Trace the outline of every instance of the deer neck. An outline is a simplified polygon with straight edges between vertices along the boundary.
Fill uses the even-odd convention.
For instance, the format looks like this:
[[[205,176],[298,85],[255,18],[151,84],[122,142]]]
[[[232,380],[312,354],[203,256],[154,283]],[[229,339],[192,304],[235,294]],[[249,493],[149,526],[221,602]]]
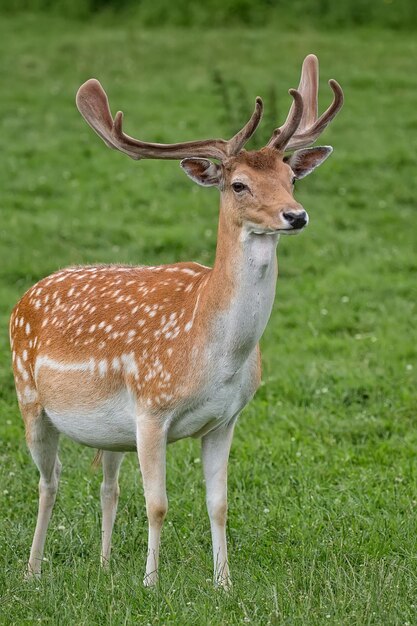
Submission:
[[[277,272],[276,250],[279,235],[256,235],[245,226],[236,224],[230,217],[226,206],[221,206],[220,213],[215,263],[207,286],[210,295],[207,304],[218,311],[214,317],[215,320],[209,341],[213,340],[218,344],[220,351],[230,359],[230,365],[235,372],[254,349],[263,333],[270,316],[275,295]]]

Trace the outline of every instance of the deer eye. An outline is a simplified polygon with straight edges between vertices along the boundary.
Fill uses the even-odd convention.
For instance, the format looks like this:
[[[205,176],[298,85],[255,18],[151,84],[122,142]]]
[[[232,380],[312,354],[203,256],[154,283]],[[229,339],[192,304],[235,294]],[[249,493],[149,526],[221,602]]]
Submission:
[[[233,189],[236,193],[240,193],[243,191],[248,189],[247,185],[244,184],[240,182],[235,182],[231,184]]]

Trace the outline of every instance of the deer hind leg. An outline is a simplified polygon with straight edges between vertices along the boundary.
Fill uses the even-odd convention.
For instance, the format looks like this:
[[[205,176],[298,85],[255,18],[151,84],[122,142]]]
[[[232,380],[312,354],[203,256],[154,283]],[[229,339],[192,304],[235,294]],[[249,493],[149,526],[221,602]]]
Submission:
[[[39,501],[37,521],[28,564],[28,577],[40,577],[41,567],[47,530],[55,501],[61,469],[61,464],[57,455],[58,448],[59,432],[50,422],[46,414],[38,404],[35,408],[33,404],[30,411],[21,410],[25,420],[28,446],[32,457],[40,473],[39,488]]]
[[[142,474],[148,521],[148,549],[144,582],[144,586],[154,586],[158,580],[159,548],[163,522],[167,512],[168,506],[166,491],[166,433],[157,420],[139,418],[137,428],[137,448],[140,467]]]
[[[111,550],[111,538],[117,510],[119,494],[119,489],[118,478],[120,467],[124,457],[124,452],[119,452],[103,451],[102,461],[103,473],[103,480],[100,493],[101,497],[102,519],[102,539],[101,564],[104,568],[108,567]]]

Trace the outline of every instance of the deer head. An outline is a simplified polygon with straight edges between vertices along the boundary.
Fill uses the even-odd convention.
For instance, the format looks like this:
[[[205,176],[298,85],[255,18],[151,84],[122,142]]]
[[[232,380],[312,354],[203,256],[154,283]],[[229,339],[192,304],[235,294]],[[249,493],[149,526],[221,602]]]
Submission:
[[[334,95],[332,105],[318,118],[318,58],[314,55],[308,55],[304,61],[298,90],[289,89],[293,102],[284,125],[275,129],[266,147],[256,151],[245,151],[244,146],[255,132],[262,118],[263,106],[261,98],[256,98],[255,109],[247,124],[230,140],[216,139],[170,144],[159,144],[140,141],[125,134],[122,128],[123,113],[119,111],[113,120],[109,107],[107,95],[97,80],[90,79],[80,87],[76,99],[78,109],[88,123],[109,147],[125,153],[133,159],[181,159],[181,167],[191,179],[203,186],[217,186],[221,194],[221,207],[229,221],[252,232],[259,234],[273,234],[277,233],[296,234],[308,224],[308,216],[305,210],[294,198],[294,182],[309,174],[332,153],[331,146],[310,147],[333,119],[343,105],[343,93],[339,84],[333,80],[328,81]]]

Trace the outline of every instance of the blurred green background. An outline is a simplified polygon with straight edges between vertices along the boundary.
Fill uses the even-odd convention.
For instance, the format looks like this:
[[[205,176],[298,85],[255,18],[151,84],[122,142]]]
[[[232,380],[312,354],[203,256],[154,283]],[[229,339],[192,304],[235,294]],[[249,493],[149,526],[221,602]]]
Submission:
[[[205,27],[222,26],[264,26],[274,22],[278,25],[285,23],[309,25],[348,28],[353,26],[374,25],[409,30],[417,25],[417,8],[414,0],[342,0],[338,2],[330,0],[235,0],[204,0],[204,2],[195,2],[191,0],[114,0],[0,0],[0,10],[12,14],[28,11],[53,14],[78,19],[83,19],[105,14],[119,17],[125,15],[132,17],[144,26],[201,26]]]
[[[204,3],[146,0],[136,3],[0,0],[0,200],[0,555],[0,622],[4,624],[43,623],[54,624],[417,624],[416,303],[417,92],[416,87],[416,4],[410,0],[331,2],[261,2],[208,0]],[[193,259],[211,265],[215,254],[218,192],[191,184],[175,162],[136,162],[107,149],[81,118],[74,105],[75,90],[89,77],[97,77],[107,90],[113,111],[124,109],[126,132],[144,140],[170,142],[215,136],[229,137],[248,117],[256,95],[264,96],[267,113],[251,147],[260,145],[285,118],[289,105],[288,88],[297,86],[302,59],[312,51],[319,56],[321,67],[321,108],[327,106],[331,96],[326,79],[337,78],[345,91],[345,107],[321,139],[336,148],[331,158],[309,178],[297,184],[296,195],[310,213],[311,224],[301,236],[281,240],[278,251],[280,270],[275,308],[262,341],[264,370],[262,387],[239,419],[231,455],[229,537],[233,590],[227,595],[211,587],[211,551],[197,441],[186,440],[169,448],[168,460],[169,513],[163,534],[161,584],[154,593],[141,587],[146,547],[146,520],[136,456],[130,454],[122,467],[120,507],[115,529],[112,573],[103,576],[98,567],[100,532],[99,501],[100,474],[90,471],[93,452],[63,439],[61,453],[64,468],[59,496],[48,535],[43,580],[31,586],[22,580],[37,509],[37,472],[27,452],[11,374],[7,327],[10,311],[23,292],[44,275],[69,264],[108,262],[153,264]]]

